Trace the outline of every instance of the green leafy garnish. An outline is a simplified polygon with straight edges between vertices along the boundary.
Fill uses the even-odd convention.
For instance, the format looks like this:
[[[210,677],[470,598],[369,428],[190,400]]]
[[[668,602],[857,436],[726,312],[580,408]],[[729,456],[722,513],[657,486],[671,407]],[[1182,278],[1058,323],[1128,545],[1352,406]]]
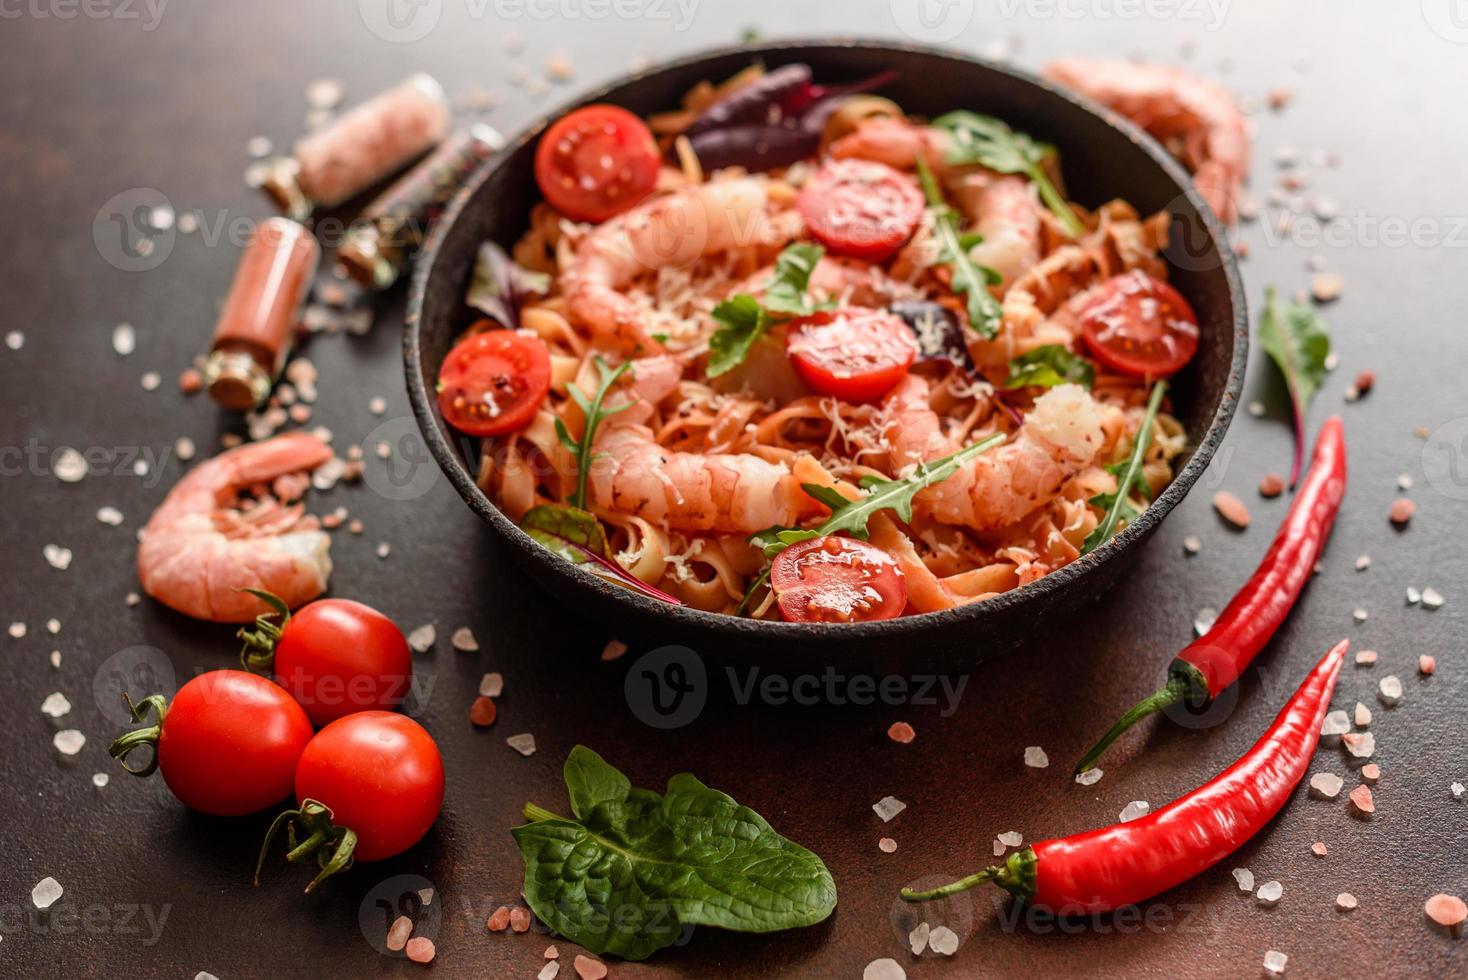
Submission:
[[[520,527],[535,541],[574,564],[586,564],[595,573],[651,597],[676,605],[683,605],[679,599],[644,582],[618,564],[612,556],[603,526],[594,514],[579,508],[553,504],[534,506],[522,519]]]
[[[1292,487],[1297,483],[1302,464],[1306,440],[1305,419],[1309,403],[1323,382],[1327,372],[1326,364],[1331,351],[1331,343],[1324,321],[1308,303],[1281,304],[1273,287],[1265,290],[1265,305],[1259,320],[1258,333],[1260,345],[1276,364],[1284,378],[1290,397],[1294,435],[1294,451],[1290,482]]]
[[[1053,148],[1011,128],[1004,122],[991,116],[961,110],[948,113],[934,120],[933,125],[949,133],[954,143],[949,162],[957,164],[977,164],[1000,173],[1025,175],[1036,186],[1043,201],[1072,237],[1079,237],[1085,230],[1083,224],[1050,179],[1043,166],[1044,160]]]
[[[1004,385],[1006,389],[1029,387],[1043,387],[1048,388],[1067,383],[1077,383],[1090,390],[1094,385],[1095,372],[1091,362],[1060,345],[1049,344],[1041,346],[1010,361],[1010,373]]]
[[[705,926],[759,933],[813,925],[829,917],[837,902],[835,882],[819,856],[780,835],[758,814],[685,772],[671,777],[664,794],[632,787],[629,779],[588,748],[573,747],[563,770],[573,817],[563,817],[530,803],[523,808],[528,824],[511,829],[526,865],[522,891],[533,912],[557,933],[595,953],[640,960],[679,940],[688,926]]]
[[[1105,508],[1105,516],[1083,543],[1080,554],[1089,554],[1116,534],[1123,522],[1129,523],[1140,514],[1140,510],[1129,499],[1134,488],[1150,503],[1150,488],[1142,477],[1142,464],[1151,441],[1153,425],[1167,387],[1166,382],[1159,380],[1154,385],[1149,398],[1145,415],[1138,430],[1132,451],[1119,473],[1117,490],[1112,494],[1102,494],[1092,498],[1089,503]],[[1119,472],[1115,467],[1107,467],[1112,473]]]
[[[625,361],[615,368],[609,367],[599,355],[592,358],[599,380],[596,392],[590,399],[573,383],[567,386],[568,394],[582,410],[585,418],[582,436],[579,440],[571,436],[563,421],[558,417],[555,421],[555,431],[563,446],[577,458],[577,488],[568,501],[573,508],[586,508],[586,489],[596,430],[603,420],[631,406],[631,400],[611,408],[603,408],[606,395],[619,378],[632,368],[632,361]]]
[[[933,212],[940,245],[939,261],[952,267],[952,287],[954,292],[965,296],[969,324],[983,339],[991,339],[997,335],[1002,317],[1002,307],[987,288],[1003,281],[994,270],[975,264],[969,257],[969,249],[983,239],[975,233],[959,234],[957,216],[946,202],[934,176],[920,154],[916,160],[919,179],[929,206]]]
[[[871,476],[862,479],[861,486],[868,492],[854,500],[848,499],[832,487],[803,482],[802,488],[807,494],[831,508],[832,512],[819,526],[812,528],[771,527],[751,535],[748,540],[761,550],[766,558],[772,559],[787,547],[798,542],[837,533],[843,533],[864,540],[868,537],[868,521],[879,511],[893,509],[904,522],[911,521],[913,500],[918,491],[947,479],[963,464],[1004,441],[1006,437],[1001,433],[997,433],[938,460],[919,465],[910,475],[894,480]],[[741,613],[756,590],[768,581],[771,568],[767,567],[751,584],[734,614]]]
[[[789,245],[779,255],[772,278],[766,288],[764,304],[748,293],[736,294],[715,306],[711,314],[721,325],[709,339],[710,355],[706,372],[709,378],[717,377],[736,367],[744,361],[753,345],[773,326],[788,319],[810,315],[818,309],[808,293],[809,280],[816,265],[824,254],[824,248],[818,244],[800,242]]]

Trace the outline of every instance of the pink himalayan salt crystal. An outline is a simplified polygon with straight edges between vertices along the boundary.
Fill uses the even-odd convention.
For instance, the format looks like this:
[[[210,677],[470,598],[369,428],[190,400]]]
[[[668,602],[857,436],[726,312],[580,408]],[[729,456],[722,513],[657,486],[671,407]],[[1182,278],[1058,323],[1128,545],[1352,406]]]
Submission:
[[[412,961],[418,963],[427,963],[432,961],[436,954],[436,949],[432,941],[424,937],[415,937],[407,942],[405,951],[408,958]]]
[[[1230,523],[1241,529],[1247,528],[1250,522],[1250,514],[1245,504],[1235,495],[1226,491],[1221,491],[1212,498],[1213,506],[1220,516]]]
[[[386,938],[386,949],[395,952],[402,951],[410,938],[413,926],[412,920],[405,916],[398,916],[391,925]]]
[[[1419,657],[1419,669],[1421,674],[1426,675],[1431,675],[1435,673],[1436,662],[1433,656],[1424,654]]]
[[[1450,928],[1460,925],[1468,918],[1468,907],[1461,898],[1443,893],[1439,893],[1428,899],[1424,907],[1425,914],[1439,925]]]
[[[891,725],[887,732],[889,739],[900,744],[909,744],[915,739],[915,732],[913,728],[909,723],[903,722],[896,722]]]
[[[1349,794],[1351,802],[1358,811],[1363,814],[1373,814],[1375,809],[1373,796],[1369,786],[1363,784],[1358,786]]]
[[[573,961],[574,970],[582,980],[601,980],[607,976],[608,970],[605,964],[598,960],[578,954]]]

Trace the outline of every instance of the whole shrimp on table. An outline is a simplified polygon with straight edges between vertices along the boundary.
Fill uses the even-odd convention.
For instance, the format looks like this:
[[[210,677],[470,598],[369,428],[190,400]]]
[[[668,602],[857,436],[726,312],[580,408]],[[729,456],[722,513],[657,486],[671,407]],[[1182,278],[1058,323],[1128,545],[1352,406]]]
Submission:
[[[312,435],[292,433],[234,448],[198,465],[180,480],[149,519],[140,539],[136,568],[144,591],[151,597],[180,612],[199,619],[245,623],[270,610],[258,598],[240,589],[253,588],[274,593],[293,609],[324,593],[332,567],[328,552],[329,537],[299,503],[281,503],[299,496],[307,474],[333,457],[331,449]],[[242,508],[242,494],[256,492],[255,505]]]
[[[1250,151],[1249,122],[1222,86],[1177,67],[1120,60],[1069,58],[1054,61],[1043,70],[1046,76],[1123,115],[1163,143],[1192,173],[1199,192],[1222,220],[1231,223],[1237,219],[1240,191],[1249,169]]]

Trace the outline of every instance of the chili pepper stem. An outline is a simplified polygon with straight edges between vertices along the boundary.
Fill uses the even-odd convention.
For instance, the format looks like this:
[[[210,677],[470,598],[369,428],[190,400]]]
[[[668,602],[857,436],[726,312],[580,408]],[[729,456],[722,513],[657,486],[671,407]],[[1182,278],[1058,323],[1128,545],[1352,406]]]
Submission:
[[[920,902],[948,896],[991,881],[1003,870],[1001,866],[990,866],[978,872],[936,888],[919,892],[908,888],[901,889],[901,898],[910,902]]]
[[[1170,676],[1166,686],[1143,699],[1120,718],[1080,760],[1074,770],[1076,774],[1084,773],[1094,767],[1097,760],[1116,739],[1142,719],[1186,699],[1192,691],[1196,689],[1195,683],[1182,673],[1174,671]]]

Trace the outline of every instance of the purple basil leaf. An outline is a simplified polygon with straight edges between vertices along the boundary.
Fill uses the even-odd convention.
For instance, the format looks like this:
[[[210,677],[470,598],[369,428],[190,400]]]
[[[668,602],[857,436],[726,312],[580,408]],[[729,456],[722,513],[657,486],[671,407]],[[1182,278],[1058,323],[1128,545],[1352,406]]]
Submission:
[[[520,309],[530,295],[545,294],[549,288],[549,276],[543,273],[535,273],[519,265],[494,241],[485,241],[480,247],[465,302],[495,320],[507,329],[518,329]]]
[[[684,131],[691,138],[700,133],[716,129],[767,123],[770,119],[770,108],[777,106],[783,109],[790,104],[798,105],[808,99],[811,87],[811,69],[805,64],[792,64],[775,70],[740,88],[709,106]]]

